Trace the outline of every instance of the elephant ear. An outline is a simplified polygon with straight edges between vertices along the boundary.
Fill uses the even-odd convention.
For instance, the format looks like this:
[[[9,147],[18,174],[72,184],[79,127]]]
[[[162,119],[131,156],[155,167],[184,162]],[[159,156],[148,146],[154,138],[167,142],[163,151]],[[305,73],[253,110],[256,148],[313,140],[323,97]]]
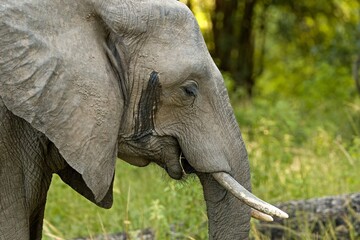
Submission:
[[[90,188],[88,187],[84,181],[84,180],[80,174],[71,167],[70,166],[66,166],[65,168],[57,172],[57,173],[65,183],[66,183],[70,186],[76,191],[89,200],[99,206],[107,209],[111,207],[113,202],[113,196],[112,192],[113,180],[105,196],[99,201],[96,200],[94,195]]]
[[[12,2],[8,1],[0,9],[0,96],[8,109],[31,124],[36,129],[45,134],[55,145],[70,167],[80,174],[84,182],[93,194],[94,201],[99,203],[108,196],[113,180],[115,163],[117,152],[117,141],[123,107],[123,100],[120,93],[119,84],[112,71],[103,47],[103,41],[105,34],[97,21],[84,21],[88,11],[78,6],[73,10],[81,12],[84,16],[67,16],[73,9],[52,6],[52,1],[40,6],[25,7],[21,9],[17,6],[11,6]],[[47,12],[52,9],[57,9],[50,21]],[[66,176],[68,184],[72,182],[71,174]],[[74,174],[75,181],[79,182],[78,175]]]

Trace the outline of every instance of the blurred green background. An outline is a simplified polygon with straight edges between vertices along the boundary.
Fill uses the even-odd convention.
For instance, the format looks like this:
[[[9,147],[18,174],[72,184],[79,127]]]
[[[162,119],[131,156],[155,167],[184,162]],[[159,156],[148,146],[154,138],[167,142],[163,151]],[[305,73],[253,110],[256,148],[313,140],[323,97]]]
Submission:
[[[299,1],[277,0],[190,0],[184,1],[193,11],[198,21],[211,54],[224,76],[231,100],[249,153],[252,173],[253,193],[272,203],[295,199],[302,199],[360,191],[360,20],[360,2],[356,0],[307,0]],[[44,230],[45,239],[67,239],[79,236],[94,236],[98,234],[125,231],[131,232],[138,229],[152,227],[160,239],[207,239],[206,213],[201,187],[197,179],[191,175],[183,182],[172,181],[164,171],[155,166],[140,168],[133,167],[119,160],[117,166],[114,190],[114,207],[109,210],[100,209],[78,195],[55,176],[48,197]]]

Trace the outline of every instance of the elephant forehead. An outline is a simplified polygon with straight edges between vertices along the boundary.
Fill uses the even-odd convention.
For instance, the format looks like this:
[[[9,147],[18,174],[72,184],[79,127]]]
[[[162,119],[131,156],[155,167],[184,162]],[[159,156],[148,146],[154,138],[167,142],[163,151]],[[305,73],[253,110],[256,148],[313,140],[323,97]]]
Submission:
[[[175,81],[184,80],[189,77],[193,79],[206,78],[210,78],[213,68],[216,67],[208,53],[198,48],[183,46],[165,46],[157,45],[156,47],[152,46],[148,48],[141,54],[140,53],[136,60],[139,65],[146,70],[147,68],[158,72],[161,77],[161,81],[167,79]],[[157,52],[153,50],[157,48]]]
[[[191,74],[196,75],[197,78],[208,77],[211,72],[216,68],[203,40],[198,40],[195,38],[191,39],[190,36],[183,36],[183,38],[175,40],[174,39],[162,40],[156,37],[149,40],[150,42],[144,52],[144,65],[150,65],[149,67],[154,69],[163,75],[165,74],[174,77],[186,77]]]

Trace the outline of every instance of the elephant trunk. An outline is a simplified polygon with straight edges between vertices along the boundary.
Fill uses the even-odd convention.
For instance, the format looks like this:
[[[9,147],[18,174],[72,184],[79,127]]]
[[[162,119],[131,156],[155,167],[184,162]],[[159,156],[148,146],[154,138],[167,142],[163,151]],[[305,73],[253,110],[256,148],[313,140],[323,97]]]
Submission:
[[[251,213],[251,208],[236,197],[229,191],[221,185],[216,177],[218,173],[198,173],[198,176],[203,187],[204,196],[206,203],[209,222],[209,233],[210,239],[233,239],[247,239],[249,234]],[[232,131],[226,141],[232,141],[232,143],[228,142],[227,146],[230,146],[228,158],[231,159],[218,159],[218,161],[228,161],[231,170],[228,173],[240,184],[249,191],[251,191],[250,170],[247,153],[235,118],[233,116],[229,119],[223,119],[228,122],[226,126],[233,125]]]
[[[236,120],[229,103],[225,88],[222,93],[227,104],[223,104],[219,109],[221,109],[219,125],[223,132],[221,140],[217,142],[216,151],[224,153],[223,155],[218,155],[215,157],[223,159],[212,159],[218,162],[227,162],[230,170],[209,171],[206,173],[197,173],[203,187],[204,196],[206,203],[209,222],[209,233],[210,239],[248,239],[250,227],[250,220],[251,216],[267,221],[272,221],[272,216],[276,216],[282,218],[288,218],[287,214],[279,209],[259,199],[251,193],[250,170],[247,152]],[[212,158],[209,154],[207,157]]]
[[[250,227],[250,207],[243,203],[220,185],[211,174],[198,173],[203,188],[207,209],[209,233],[209,239],[224,239],[222,240],[248,239]]]

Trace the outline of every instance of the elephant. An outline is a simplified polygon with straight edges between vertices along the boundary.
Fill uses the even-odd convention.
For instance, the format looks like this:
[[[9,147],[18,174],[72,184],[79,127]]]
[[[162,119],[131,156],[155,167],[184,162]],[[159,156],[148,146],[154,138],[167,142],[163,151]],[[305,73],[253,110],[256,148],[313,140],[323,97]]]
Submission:
[[[250,171],[247,153],[221,74],[209,53],[194,15],[184,4],[175,0],[51,0],[2,0],[0,10],[0,239],[41,239],[46,198],[53,174],[58,174],[65,183],[93,203],[104,208],[110,208],[112,204],[112,190],[116,158],[142,168],[153,162],[163,168],[170,177],[179,180],[188,174],[196,174],[202,184],[208,217],[209,239],[248,239],[251,216],[271,221],[273,216],[287,218],[286,213],[259,199],[251,193]]]

